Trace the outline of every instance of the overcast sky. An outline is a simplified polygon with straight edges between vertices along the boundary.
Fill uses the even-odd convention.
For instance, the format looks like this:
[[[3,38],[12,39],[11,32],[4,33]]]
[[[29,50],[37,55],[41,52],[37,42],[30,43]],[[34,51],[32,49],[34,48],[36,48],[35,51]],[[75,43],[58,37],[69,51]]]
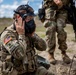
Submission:
[[[40,8],[42,4],[42,0],[0,0],[0,17],[12,17],[13,15],[13,10],[15,10],[19,5],[23,4],[27,4],[27,3],[34,8],[35,13],[37,13],[39,8]]]

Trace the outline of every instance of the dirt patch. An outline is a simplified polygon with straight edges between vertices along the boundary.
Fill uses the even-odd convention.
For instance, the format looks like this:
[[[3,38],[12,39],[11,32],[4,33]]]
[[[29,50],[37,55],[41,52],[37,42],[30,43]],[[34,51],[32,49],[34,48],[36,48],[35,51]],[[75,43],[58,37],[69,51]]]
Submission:
[[[68,47],[67,52],[68,55],[71,59],[71,63],[69,64],[64,63],[62,59],[60,50],[56,48],[55,54],[55,58],[57,61],[56,65],[52,65],[51,63],[49,70],[49,71],[55,74],[56,75],[76,75],[76,42],[70,41],[72,42],[67,42]],[[40,55],[45,58],[49,61],[48,59],[48,55],[47,55],[46,51],[44,51],[39,54]],[[75,58],[73,58],[74,56],[75,54]]]

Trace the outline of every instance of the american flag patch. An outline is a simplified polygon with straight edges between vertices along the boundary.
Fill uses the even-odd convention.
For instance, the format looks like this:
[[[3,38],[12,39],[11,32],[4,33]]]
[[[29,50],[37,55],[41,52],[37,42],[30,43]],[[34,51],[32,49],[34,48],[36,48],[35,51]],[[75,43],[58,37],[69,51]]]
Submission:
[[[7,44],[11,39],[12,41],[12,37],[8,36],[10,37],[5,38],[4,40],[4,44]]]

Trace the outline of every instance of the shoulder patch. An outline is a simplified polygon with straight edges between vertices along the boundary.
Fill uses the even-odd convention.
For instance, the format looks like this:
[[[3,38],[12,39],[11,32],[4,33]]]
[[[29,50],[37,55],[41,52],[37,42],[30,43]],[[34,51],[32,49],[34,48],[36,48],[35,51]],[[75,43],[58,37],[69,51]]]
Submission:
[[[6,44],[13,39],[11,38],[13,37],[8,36],[8,37],[4,39],[4,44]]]

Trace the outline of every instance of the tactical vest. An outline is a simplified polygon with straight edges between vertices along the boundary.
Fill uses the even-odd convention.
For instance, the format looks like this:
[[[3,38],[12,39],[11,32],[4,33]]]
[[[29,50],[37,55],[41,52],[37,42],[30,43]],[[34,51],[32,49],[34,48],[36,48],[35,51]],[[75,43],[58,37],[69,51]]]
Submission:
[[[33,38],[27,37],[27,42],[26,40],[27,44],[27,48],[24,56],[23,63],[21,60],[19,65],[17,64],[20,62],[15,59],[15,61],[13,61],[15,65],[15,67],[19,74],[23,73],[24,72],[34,72],[36,70],[37,66],[37,60],[35,55],[35,51],[32,39]],[[24,64],[21,64],[22,63]]]

